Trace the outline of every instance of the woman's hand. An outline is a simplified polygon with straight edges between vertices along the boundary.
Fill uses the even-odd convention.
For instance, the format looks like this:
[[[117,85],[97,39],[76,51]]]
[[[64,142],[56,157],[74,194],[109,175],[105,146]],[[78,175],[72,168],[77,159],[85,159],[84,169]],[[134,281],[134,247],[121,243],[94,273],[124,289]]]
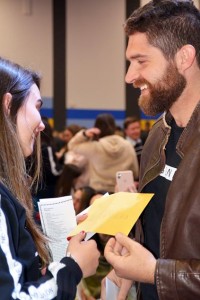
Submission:
[[[75,236],[71,238],[67,249],[67,252],[71,252],[70,253],[74,259],[78,264],[82,271],[83,275],[84,278],[92,275],[95,274],[99,263],[100,252],[98,251],[96,242],[94,240],[84,241],[85,236],[85,232],[81,232]]]
[[[88,214],[86,213],[84,214],[80,214],[76,216],[77,225],[78,224],[79,224],[86,220],[88,216]]]
[[[100,132],[100,129],[93,127],[95,128],[86,129],[85,132],[85,136],[92,139],[97,136],[99,136]]]

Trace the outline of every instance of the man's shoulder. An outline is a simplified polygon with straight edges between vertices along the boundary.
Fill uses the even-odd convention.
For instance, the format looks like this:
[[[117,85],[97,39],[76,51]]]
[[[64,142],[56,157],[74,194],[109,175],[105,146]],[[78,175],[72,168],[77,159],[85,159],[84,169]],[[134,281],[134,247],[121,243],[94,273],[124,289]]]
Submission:
[[[145,139],[145,144],[147,144],[147,141],[150,141],[155,138],[157,139],[160,135],[160,133],[164,134],[165,136],[169,129],[170,128],[165,119],[165,114],[162,114],[154,123],[152,126],[151,130],[149,132],[146,141]]]
[[[163,118],[164,120],[164,114],[162,114],[162,115],[157,118],[159,119],[156,119],[156,120],[152,126],[152,128],[156,127],[155,128],[162,126],[164,123]]]

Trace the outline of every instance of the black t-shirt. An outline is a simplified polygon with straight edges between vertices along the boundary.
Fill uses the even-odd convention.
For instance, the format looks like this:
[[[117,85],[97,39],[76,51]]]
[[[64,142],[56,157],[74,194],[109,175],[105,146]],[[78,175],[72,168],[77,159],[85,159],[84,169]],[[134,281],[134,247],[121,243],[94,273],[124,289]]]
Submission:
[[[144,233],[144,246],[151,251],[151,252],[156,258],[160,258],[159,248],[160,250],[160,228],[165,207],[165,202],[167,193],[171,182],[181,160],[180,156],[176,153],[176,146],[179,138],[184,128],[178,127],[173,119],[169,125],[171,126],[171,132],[166,148],[165,152],[166,158],[166,162],[165,167],[162,173],[156,178],[148,184],[145,187],[142,192],[147,193],[153,193],[155,194],[145,210],[142,216],[142,221]],[[141,283],[141,288],[143,300],[158,300],[157,290],[155,285]]]

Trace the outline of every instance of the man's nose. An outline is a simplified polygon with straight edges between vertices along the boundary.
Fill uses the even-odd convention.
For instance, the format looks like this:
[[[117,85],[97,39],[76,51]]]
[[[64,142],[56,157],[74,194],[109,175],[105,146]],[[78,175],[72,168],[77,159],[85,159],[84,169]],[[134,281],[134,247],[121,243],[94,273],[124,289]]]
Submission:
[[[133,84],[135,80],[136,81],[139,77],[139,73],[136,67],[132,64],[130,64],[130,65],[125,76],[125,82],[128,84]]]

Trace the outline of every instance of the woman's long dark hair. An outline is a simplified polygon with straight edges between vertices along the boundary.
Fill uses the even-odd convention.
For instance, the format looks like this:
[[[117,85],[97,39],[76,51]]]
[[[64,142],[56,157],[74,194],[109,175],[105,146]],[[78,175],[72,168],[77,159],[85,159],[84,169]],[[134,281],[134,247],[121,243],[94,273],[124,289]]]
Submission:
[[[40,78],[38,74],[30,70],[24,68],[3,58],[0,58],[0,102],[1,100],[0,110],[0,180],[12,193],[26,210],[27,222],[27,227],[32,235],[38,251],[38,252],[44,264],[48,262],[48,253],[46,247],[46,240],[41,232],[34,222],[32,215],[32,211],[33,209],[32,204],[31,189],[33,185],[39,178],[40,166],[40,136],[37,138],[33,157],[35,169],[33,177],[30,178],[27,174],[27,170],[25,158],[21,147],[19,141],[16,124],[17,116],[18,111],[24,104],[30,92],[32,85],[35,84],[40,88]],[[6,93],[10,93],[12,97],[9,106],[9,113],[5,105],[5,97]],[[30,166],[32,170],[32,164]]]
[[[113,135],[115,133],[116,127],[115,121],[114,117],[110,114],[99,114],[96,119],[95,122],[94,127],[97,127],[101,132],[99,136],[99,138],[101,138],[105,136]]]

